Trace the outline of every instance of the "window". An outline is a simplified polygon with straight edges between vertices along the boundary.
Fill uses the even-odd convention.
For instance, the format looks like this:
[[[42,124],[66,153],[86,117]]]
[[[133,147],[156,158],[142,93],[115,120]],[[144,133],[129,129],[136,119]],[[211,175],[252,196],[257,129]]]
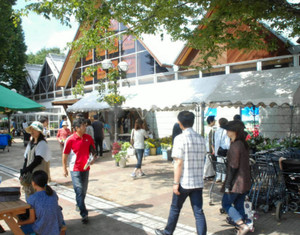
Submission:
[[[139,53],[137,55],[137,76],[142,76],[152,74],[154,74],[154,60],[152,56],[146,51],[145,52]]]

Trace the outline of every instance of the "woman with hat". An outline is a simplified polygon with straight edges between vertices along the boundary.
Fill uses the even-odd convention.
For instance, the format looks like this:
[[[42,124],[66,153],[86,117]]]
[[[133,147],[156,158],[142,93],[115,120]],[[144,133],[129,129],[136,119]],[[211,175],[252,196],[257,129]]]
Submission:
[[[47,172],[49,178],[48,166],[47,168],[47,162],[49,162],[51,158],[51,153],[43,133],[43,124],[35,120],[30,126],[25,129],[27,133],[30,133],[32,137],[25,151],[24,156],[24,164],[22,169],[20,170],[21,174],[21,178],[28,173],[32,173],[38,170],[42,170]],[[26,198],[35,192],[31,184],[23,185],[26,197]]]
[[[242,235],[248,233],[250,229],[245,222],[246,218],[244,208],[244,204],[245,198],[251,186],[250,170],[249,161],[249,148],[245,138],[244,128],[244,124],[240,121],[231,121],[223,128],[227,130],[227,134],[231,141],[230,147],[227,154],[227,170],[225,182],[223,186],[224,195],[222,201],[222,206],[237,226],[238,230],[238,235]]]
[[[63,121],[62,124],[62,128],[59,129],[56,137],[60,144],[61,151],[63,151],[64,145],[67,138],[68,137],[72,134],[69,128],[68,129],[68,125],[67,121]]]

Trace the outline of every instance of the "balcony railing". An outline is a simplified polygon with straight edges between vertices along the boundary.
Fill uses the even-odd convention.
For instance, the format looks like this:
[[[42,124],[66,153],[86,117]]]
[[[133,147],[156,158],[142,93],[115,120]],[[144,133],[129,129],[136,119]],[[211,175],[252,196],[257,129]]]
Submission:
[[[245,71],[258,71],[270,69],[277,69],[285,67],[299,67],[299,58],[300,54],[295,55],[291,55],[274,57],[240,62],[235,63],[225,64],[214,66],[209,70],[204,70],[200,71],[193,69],[189,70],[175,71],[143,76],[132,78],[124,79],[120,79],[119,84],[120,87],[142,85],[156,83],[166,82],[175,80],[188,79],[195,79],[210,76],[222,75],[223,74],[237,73]],[[72,99],[76,98],[72,94],[72,88],[67,89],[63,89],[46,93],[43,93],[29,97],[30,98],[37,101],[44,101],[56,99]],[[99,84],[95,83],[90,85],[86,85],[84,88],[85,93],[88,93],[97,90],[98,85]]]

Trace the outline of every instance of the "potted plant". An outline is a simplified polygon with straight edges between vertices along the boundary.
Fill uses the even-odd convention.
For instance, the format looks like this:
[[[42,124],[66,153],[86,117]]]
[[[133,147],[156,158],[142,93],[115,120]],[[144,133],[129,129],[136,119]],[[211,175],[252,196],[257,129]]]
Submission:
[[[127,150],[129,146],[130,148],[130,143],[128,142],[123,142],[125,143],[120,142],[116,142],[114,143],[113,144],[113,153],[112,157],[114,158],[116,163],[118,163],[119,166],[123,168],[126,167],[126,163],[128,159],[127,158]]]
[[[150,150],[150,155],[156,155],[156,147],[155,143],[156,145],[155,139],[151,138],[148,138],[147,140],[149,144]]]
[[[171,149],[171,145],[170,144],[162,143],[161,146],[162,153],[162,157],[164,160],[168,160],[169,159],[168,154],[169,154]]]

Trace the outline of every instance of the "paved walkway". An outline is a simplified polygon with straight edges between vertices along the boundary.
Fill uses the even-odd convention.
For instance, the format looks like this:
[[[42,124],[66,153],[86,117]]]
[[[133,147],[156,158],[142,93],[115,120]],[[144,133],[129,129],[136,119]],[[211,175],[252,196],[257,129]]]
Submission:
[[[68,234],[76,235],[83,234],[118,234],[122,235],[137,234],[154,234],[154,228],[163,228],[167,220],[171,200],[172,192],[173,171],[171,163],[164,160],[159,156],[149,156],[143,163],[143,168],[147,176],[133,180],[130,176],[136,162],[135,158],[130,159],[126,168],[116,167],[110,153],[105,153],[103,157],[96,162],[91,168],[89,186],[86,201],[89,212],[90,222],[87,226],[81,224],[79,213],[75,211],[75,196],[72,186],[70,177],[65,178],[62,174],[61,157],[59,146],[53,137],[48,140],[52,152],[53,158],[51,162],[51,178],[56,184],[53,188],[58,193],[68,229]],[[253,234],[299,234],[300,228],[299,215],[289,213],[285,215],[282,223],[277,223],[274,215],[275,210],[265,214],[261,211],[259,220],[256,223],[256,230]],[[20,139],[16,139],[16,143],[10,148],[10,152],[0,150],[0,174],[3,178],[2,186],[18,186],[18,172],[22,165],[23,159],[24,148]],[[207,221],[209,234],[234,234],[233,228],[225,223],[226,215],[219,213],[221,195],[219,192],[219,185],[215,189],[214,200],[215,206],[208,206],[209,196],[209,189],[210,183],[206,183],[204,191],[204,209]],[[177,228],[174,234],[196,234],[194,216],[188,200],[182,210]],[[8,229],[2,220],[0,225]],[[6,234],[13,234],[8,231]]]

